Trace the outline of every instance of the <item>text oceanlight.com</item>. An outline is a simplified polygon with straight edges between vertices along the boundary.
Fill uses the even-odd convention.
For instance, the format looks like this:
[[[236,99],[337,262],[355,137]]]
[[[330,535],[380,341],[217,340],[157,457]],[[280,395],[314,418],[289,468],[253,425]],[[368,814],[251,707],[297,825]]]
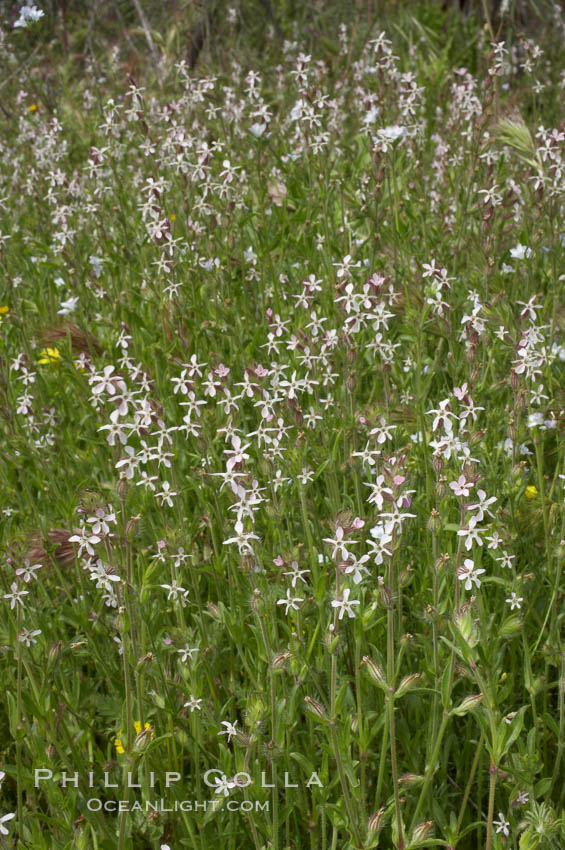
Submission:
[[[101,800],[100,798],[89,798],[86,804],[89,811],[122,812],[174,812],[178,811],[191,812],[206,811],[210,810],[217,811],[224,809],[233,812],[269,812],[269,801],[252,800],[227,800],[219,799],[199,800],[165,801],[163,798],[151,801],[130,801],[122,799]]]

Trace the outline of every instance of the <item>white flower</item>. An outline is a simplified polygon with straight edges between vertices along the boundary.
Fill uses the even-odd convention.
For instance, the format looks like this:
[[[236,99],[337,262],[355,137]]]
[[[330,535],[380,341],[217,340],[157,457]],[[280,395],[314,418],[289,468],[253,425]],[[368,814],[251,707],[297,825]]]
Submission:
[[[0,818],[0,835],[9,835],[9,830],[4,827],[4,823],[11,820],[15,817],[15,813],[10,813],[5,815]]]
[[[502,557],[496,559],[497,562],[501,562],[502,568],[507,568],[512,569],[512,561],[515,557],[515,555],[510,555],[506,550],[502,550]]]
[[[37,579],[36,572],[43,567],[39,564],[31,565],[30,561],[27,557],[24,561],[24,567],[18,568],[16,571],[16,576],[21,577],[24,582],[28,583],[32,580]]]
[[[507,837],[510,831],[509,828],[510,825],[508,821],[505,820],[503,813],[499,813],[499,821],[493,821],[493,825],[497,826],[496,833],[502,832],[505,837]]]
[[[488,505],[489,505],[497,501],[496,497],[486,498],[486,492],[479,488],[477,492],[479,499],[478,503],[470,505],[466,508],[469,510],[478,510],[476,517],[477,521],[483,521],[485,512],[493,518],[493,514],[488,509]]]
[[[339,619],[341,620],[346,611],[351,619],[356,616],[351,606],[360,604],[360,600],[349,600],[351,590],[347,587],[343,592],[342,598],[332,600],[331,606],[339,610]]]
[[[232,780],[228,780],[224,773],[221,778],[217,776],[215,780],[217,794],[223,794],[228,797],[231,789],[235,787],[235,782]]]
[[[42,633],[41,630],[28,631],[25,627],[22,632],[18,637],[18,641],[24,643],[28,648],[33,644],[37,643],[36,636]]]
[[[309,574],[311,570],[305,569],[301,570],[297,562],[292,560],[291,567],[291,571],[284,572],[283,575],[288,576],[286,575],[292,576],[291,580],[291,584],[294,589],[299,578],[303,583],[306,583],[306,579],[302,576]]]
[[[267,128],[266,124],[256,122],[250,126],[249,130],[256,138],[260,138],[265,132]]]
[[[87,554],[92,556],[96,554],[93,546],[101,542],[101,538],[95,534],[91,533],[91,530],[83,524],[79,529],[75,529],[75,534],[69,538],[69,542],[78,542],[79,548],[78,554],[80,557],[85,549]]]
[[[24,604],[21,598],[25,595],[28,595],[29,591],[19,590],[16,582],[11,583],[11,593],[8,594],[4,594],[4,598],[10,600],[10,608],[13,610],[17,604],[20,604],[23,608]]]
[[[408,132],[406,127],[398,125],[391,125],[378,130],[378,136],[392,142],[397,140],[407,135]]]
[[[249,459],[249,455],[244,450],[250,446],[250,443],[242,445],[241,438],[237,435],[232,435],[232,450],[224,450],[224,454],[231,455],[226,462],[226,467],[229,472],[238,464],[243,463],[244,460]]]
[[[253,553],[252,545],[248,541],[252,539],[259,540],[260,538],[253,533],[244,531],[243,523],[238,519],[235,524],[234,529],[235,527],[236,536],[223,541],[223,545],[228,545],[232,543],[237,543],[239,552],[241,555],[245,552]]]
[[[103,259],[93,255],[89,259],[90,264],[92,265],[95,276],[99,279],[102,273],[102,264],[104,261]]]
[[[58,315],[67,315],[75,310],[78,304],[79,298],[77,297],[71,297],[65,301],[61,301],[61,309],[57,310]]]
[[[175,601],[179,600],[179,596],[183,608],[186,606],[189,594],[189,591],[181,586],[174,580],[171,585],[165,584],[160,585],[162,588],[168,591],[168,595],[167,599]]]
[[[197,648],[192,648],[187,645],[183,648],[176,651],[181,655],[180,661],[184,663],[188,660],[192,660],[192,655],[200,650]]]
[[[302,485],[305,485],[313,480],[314,476],[314,472],[310,470],[303,466],[301,474],[298,475],[298,478]]]
[[[351,575],[353,580],[354,584],[359,584],[363,577],[363,573],[369,575],[369,570],[363,565],[371,558],[367,553],[358,559],[351,553],[349,553],[352,563],[347,565],[344,571],[346,575]]]
[[[89,379],[89,384],[94,385],[92,391],[95,396],[105,391],[110,395],[116,395],[116,383],[120,390],[126,391],[127,388],[123,380],[112,375],[116,368],[112,365],[109,365],[103,368],[103,376],[96,375]]]
[[[226,734],[228,736],[227,741],[230,742],[232,737],[238,735],[238,730],[236,729],[237,721],[233,724],[227,721],[222,721],[222,725],[226,727],[226,729],[218,733],[218,735],[222,735]]]
[[[463,566],[458,569],[458,579],[465,582],[465,590],[471,590],[474,582],[478,588],[482,584],[478,577],[479,575],[484,573],[485,569],[475,569],[474,562],[470,559],[465,559]]]
[[[468,527],[464,527],[457,531],[457,536],[464,537],[466,538],[465,543],[465,548],[469,551],[472,547],[474,541],[480,546],[484,545],[482,539],[479,535],[479,531],[475,527],[477,523],[477,516],[474,515],[469,518]]]
[[[14,24],[14,28],[27,28],[29,24],[35,23],[44,16],[44,12],[34,5],[25,4],[20,10],[20,16]]]
[[[381,523],[370,529],[370,533],[374,540],[367,540],[367,544],[372,550],[372,555],[374,555],[375,564],[380,566],[383,562],[383,556],[386,555],[390,557],[392,556],[392,551],[387,548],[387,544],[392,542],[392,537],[385,528],[385,526]]]
[[[515,259],[523,259],[531,257],[532,253],[532,250],[526,246],[518,242],[518,245],[510,250],[511,257]]]
[[[515,608],[520,609],[523,601],[523,597],[518,597],[516,593],[512,591],[511,597],[506,599],[505,601],[510,604],[512,611]]]
[[[184,703],[184,707],[188,707],[192,713],[196,709],[201,711],[201,706],[202,698],[197,699],[191,695],[190,700]]]
[[[305,600],[303,598],[295,597],[291,597],[290,589],[287,589],[286,594],[286,599],[281,599],[277,601],[277,605],[285,604],[286,606],[285,614],[288,614],[289,609],[298,610],[300,605],[297,605]]]
[[[331,538],[325,538],[322,540],[334,546],[331,557],[335,559],[338,555],[343,560],[349,560],[349,554],[343,541],[344,535],[344,531],[342,527],[338,525],[335,535],[335,540]]]
[[[155,493],[155,497],[159,500],[161,506],[164,506],[166,503],[169,507],[173,507],[173,503],[172,498],[178,494],[175,490],[170,489],[170,482],[164,481],[161,486],[162,486],[162,491]]]

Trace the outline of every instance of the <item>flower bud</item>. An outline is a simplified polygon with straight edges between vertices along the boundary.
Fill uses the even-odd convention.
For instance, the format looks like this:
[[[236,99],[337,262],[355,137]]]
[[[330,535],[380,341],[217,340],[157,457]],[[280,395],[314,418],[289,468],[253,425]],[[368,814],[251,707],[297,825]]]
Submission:
[[[219,621],[220,619],[220,615],[218,607],[213,603],[208,601],[207,606],[208,610],[210,613],[214,618],[215,619]]]
[[[394,606],[390,589],[383,584],[379,589],[379,599],[380,603],[385,609],[389,610],[393,610]]]
[[[120,477],[117,486],[117,490],[118,496],[120,500],[125,501],[129,489],[129,485],[125,475]]]
[[[134,741],[133,748],[134,752],[140,752],[144,750],[151,739],[154,738],[154,732],[150,726],[146,724],[146,728],[142,729],[137,735]]]
[[[52,646],[49,652],[48,657],[48,661],[47,666],[50,667],[57,661],[61,654],[63,645],[63,642],[59,640]]]
[[[420,824],[415,828],[412,837],[411,844],[415,845],[424,841],[428,835],[433,826],[433,821],[429,821]]]
[[[370,657],[364,656],[361,662],[361,666],[365,669],[368,674],[378,687],[388,692],[388,685],[385,673],[382,667],[374,662]]]
[[[383,807],[369,817],[367,828],[369,834],[373,834],[377,833],[383,828],[384,822],[385,807]]]
[[[504,622],[502,624],[500,628],[499,635],[503,638],[510,638],[518,634],[522,629],[522,621],[520,616],[515,615],[510,617]]]
[[[136,665],[136,672],[144,668],[151,662],[153,658],[153,653],[149,652],[144,655],[144,656],[140,658]]]
[[[280,652],[275,654],[272,660],[271,664],[272,670],[283,670],[286,666],[291,657],[291,652]]]
[[[125,534],[128,541],[132,540],[136,534],[141,519],[140,514],[129,519],[126,525]]]
[[[327,721],[328,719],[326,712],[323,706],[307,695],[304,699],[307,711],[323,721]]]
[[[406,773],[400,776],[398,781],[400,786],[405,787],[416,787],[422,784],[424,780],[425,776],[418,775],[411,773]]]
[[[395,698],[399,698],[403,696],[415,685],[417,681],[420,677],[420,674],[414,673],[406,676],[402,679],[397,689],[395,694]]]
[[[450,715],[463,716],[469,712],[478,708],[483,700],[483,694],[479,694],[477,695],[472,695],[467,697],[455,708],[451,709]]]

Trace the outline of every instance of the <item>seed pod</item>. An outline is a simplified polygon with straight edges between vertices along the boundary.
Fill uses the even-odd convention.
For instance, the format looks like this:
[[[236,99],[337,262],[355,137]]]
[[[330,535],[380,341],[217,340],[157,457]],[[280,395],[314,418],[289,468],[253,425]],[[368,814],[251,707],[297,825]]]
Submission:
[[[433,467],[435,472],[439,475],[443,469],[444,463],[443,457],[439,454],[434,454],[433,461]]]

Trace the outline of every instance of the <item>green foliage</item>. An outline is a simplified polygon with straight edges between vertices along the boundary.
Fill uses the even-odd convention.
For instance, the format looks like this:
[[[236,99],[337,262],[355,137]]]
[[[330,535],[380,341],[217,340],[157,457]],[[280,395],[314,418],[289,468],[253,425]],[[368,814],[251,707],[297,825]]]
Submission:
[[[493,51],[478,12],[461,17],[435,3],[350,4],[312,3],[257,3],[219,4],[195,70],[186,68],[187,43],[205,12],[201,3],[114,3],[85,5],[46,3],[44,20],[19,32],[6,25],[0,47],[6,70],[0,116],[0,292],[1,660],[1,846],[24,848],[242,848],[521,848],[562,848],[564,696],[563,581],[564,540],[563,389],[563,65],[553,30],[518,35],[512,15],[501,24],[507,53]]]

